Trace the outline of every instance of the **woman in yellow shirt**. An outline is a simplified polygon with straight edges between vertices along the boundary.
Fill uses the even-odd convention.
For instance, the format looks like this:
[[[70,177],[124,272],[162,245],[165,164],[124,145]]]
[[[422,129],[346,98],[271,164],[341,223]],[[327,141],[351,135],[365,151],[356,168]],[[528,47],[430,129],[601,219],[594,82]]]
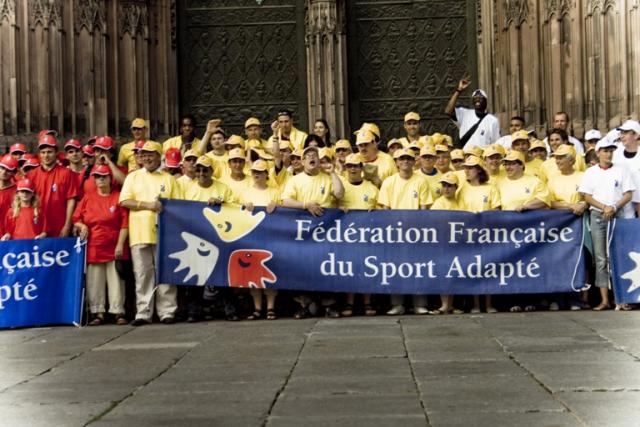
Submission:
[[[459,181],[455,172],[448,172],[439,179],[439,181],[442,187],[441,194],[435,201],[430,209],[435,210],[446,210],[461,211],[466,210],[463,203],[462,203],[457,195]],[[454,313],[455,314],[462,314],[463,311],[453,307],[453,295],[441,294],[441,307],[429,313],[434,315]]]
[[[501,201],[498,191],[494,185],[489,183],[489,177],[482,161],[477,157],[473,156],[469,156],[464,163],[467,183],[461,189],[458,196],[467,211],[476,213],[491,210],[500,210]],[[498,311],[492,306],[491,295],[485,295],[485,307],[487,313],[495,313]],[[480,295],[473,295],[474,304],[471,313],[476,314],[480,313]]]
[[[268,185],[269,169],[267,162],[261,159],[254,161],[251,167],[251,174],[253,182],[252,186],[242,190],[239,197],[241,203],[250,211],[257,206],[266,208],[267,213],[272,213],[275,209],[280,200],[280,191],[275,187]],[[266,317],[267,320],[276,320],[275,304],[277,293],[277,289],[251,289],[250,291],[254,304],[254,311],[251,315],[247,317],[247,320],[254,320],[262,318],[262,305],[263,293],[266,297],[267,310]]]

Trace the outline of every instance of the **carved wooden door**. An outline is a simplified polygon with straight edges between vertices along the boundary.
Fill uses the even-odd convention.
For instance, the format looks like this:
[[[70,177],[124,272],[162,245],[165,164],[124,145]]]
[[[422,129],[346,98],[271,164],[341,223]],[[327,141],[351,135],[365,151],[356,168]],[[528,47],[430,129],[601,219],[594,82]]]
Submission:
[[[442,112],[457,82],[465,72],[470,72],[476,83],[475,0],[355,0],[348,2],[348,19],[350,114],[351,128],[357,128],[363,122],[375,122],[381,129],[383,140],[404,136],[403,117],[406,112],[416,111],[422,116],[422,132],[430,134],[444,131],[453,136],[457,134],[455,127]],[[470,103],[470,99],[461,98],[459,102]]]
[[[186,0],[178,2],[179,22],[179,62],[180,114],[192,113],[198,121],[198,134],[202,134],[207,120],[211,118],[222,118],[224,130],[242,134],[244,121],[251,116],[258,117],[263,123],[263,136],[267,136],[269,123],[274,120],[279,109],[288,108],[294,112],[294,120],[305,130],[307,126],[306,59],[304,47],[304,0],[270,0],[261,2],[254,0]]]

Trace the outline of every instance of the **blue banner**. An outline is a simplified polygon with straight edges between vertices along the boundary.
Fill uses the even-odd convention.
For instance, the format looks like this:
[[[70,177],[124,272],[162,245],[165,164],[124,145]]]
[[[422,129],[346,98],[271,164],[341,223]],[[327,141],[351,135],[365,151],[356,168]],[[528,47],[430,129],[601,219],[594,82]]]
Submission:
[[[630,303],[640,303],[640,238],[640,219],[616,219],[611,225],[612,234],[609,247],[611,272],[615,301],[617,304]]]
[[[479,214],[449,211],[420,211],[386,210],[373,212],[326,209],[323,216],[316,218],[304,211],[279,208],[271,215],[260,209],[249,212],[235,205],[211,206],[198,202],[163,200],[164,208],[159,220],[158,283],[367,293],[428,294],[481,294],[569,292],[584,287],[583,230],[582,218],[563,211],[505,212],[487,212]]]
[[[75,238],[53,238],[37,240],[16,240],[0,242],[0,328],[39,326],[53,324],[79,324],[81,319],[83,283],[85,260],[85,242]]]

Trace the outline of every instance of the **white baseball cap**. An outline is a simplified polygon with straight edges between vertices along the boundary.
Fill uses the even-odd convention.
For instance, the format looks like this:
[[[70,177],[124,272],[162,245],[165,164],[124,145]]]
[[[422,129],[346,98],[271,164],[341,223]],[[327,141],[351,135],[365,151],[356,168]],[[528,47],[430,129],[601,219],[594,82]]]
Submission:
[[[591,129],[586,132],[584,137],[586,141],[589,141],[595,139],[599,140],[602,139],[602,135],[600,131],[595,129]]]
[[[484,90],[480,89],[476,89],[472,94],[472,98],[478,96],[485,97],[483,98],[488,99],[487,93]]]
[[[633,131],[637,134],[640,135],[640,124],[638,121],[632,120],[628,120],[624,122],[622,126],[618,127],[617,130],[622,131]]]
[[[598,150],[610,147],[617,147],[618,145],[614,142],[611,141],[606,138],[603,138],[597,142],[595,149],[597,153]]]

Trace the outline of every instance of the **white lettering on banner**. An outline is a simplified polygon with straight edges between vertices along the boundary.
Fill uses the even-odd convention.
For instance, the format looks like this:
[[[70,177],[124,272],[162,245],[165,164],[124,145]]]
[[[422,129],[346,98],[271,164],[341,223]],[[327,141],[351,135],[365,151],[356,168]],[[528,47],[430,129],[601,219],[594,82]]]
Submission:
[[[464,222],[449,222],[449,243],[484,244],[490,244],[513,243],[516,248],[520,248],[523,243],[527,244],[536,243],[555,243],[559,241],[565,242],[569,242],[573,240],[572,236],[573,231],[569,226],[561,229],[555,228],[546,228],[544,222],[540,222],[539,227],[533,227],[523,228],[517,227],[510,230],[503,228],[466,228]]]
[[[370,227],[358,226],[352,221],[345,227],[339,218],[331,225],[326,227],[323,221],[312,227],[312,220],[296,220],[297,228],[295,241],[303,241],[310,237],[315,243],[344,243],[385,244],[416,244],[420,243],[435,244],[439,242],[437,229],[430,227],[404,227],[402,222],[382,227]],[[547,228],[544,222],[540,222],[538,226],[524,228],[516,227],[512,229],[502,228],[467,228],[464,222],[449,222],[449,235],[448,244],[513,244],[517,249],[526,244],[553,243],[561,242],[565,243],[573,241],[573,230],[569,227],[559,228],[553,227]]]
[[[515,276],[519,278],[536,278],[540,276],[538,272],[540,267],[535,256],[527,265],[521,259],[514,263],[502,263],[504,262],[495,263],[491,262],[484,264],[481,255],[475,255],[475,261],[464,267],[457,256],[455,256],[446,275],[447,278],[493,279],[498,279],[499,285],[504,286],[509,285],[507,280]]]
[[[38,298],[37,292],[38,288],[34,282],[32,277],[24,288],[18,281],[12,285],[0,285],[0,310],[5,309],[5,303],[11,301],[32,301]]]
[[[352,277],[354,276],[353,269],[353,263],[350,261],[342,261],[340,260],[336,261],[335,257],[335,253],[329,253],[329,259],[322,262],[320,267],[320,271],[323,276],[331,276]],[[337,271],[335,270],[337,265]]]
[[[412,263],[406,262],[399,263],[387,262],[378,262],[377,256],[371,255],[364,259],[365,272],[364,276],[368,278],[380,277],[380,285],[389,285],[389,280],[398,277],[403,279],[412,278],[416,279],[425,278],[437,278],[434,271],[435,263],[432,259],[426,262],[416,262]]]
[[[34,245],[31,252],[21,252],[17,253],[9,252],[2,257],[0,268],[6,269],[10,275],[14,273],[16,269],[45,268],[48,268],[56,265],[64,267],[70,264],[69,257],[69,252],[65,250],[57,251],[59,252],[49,251],[39,252],[39,247]]]

